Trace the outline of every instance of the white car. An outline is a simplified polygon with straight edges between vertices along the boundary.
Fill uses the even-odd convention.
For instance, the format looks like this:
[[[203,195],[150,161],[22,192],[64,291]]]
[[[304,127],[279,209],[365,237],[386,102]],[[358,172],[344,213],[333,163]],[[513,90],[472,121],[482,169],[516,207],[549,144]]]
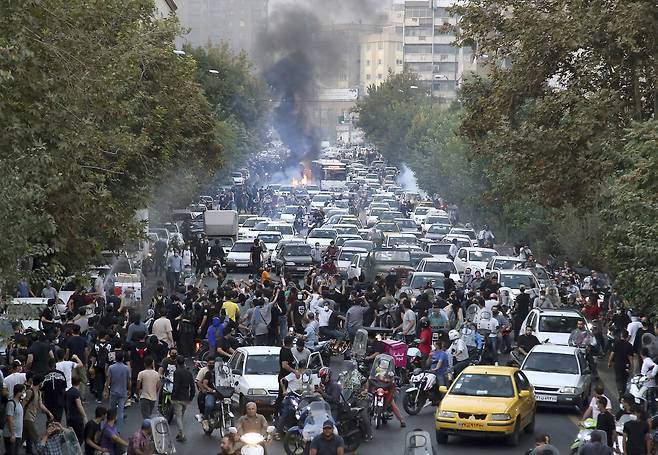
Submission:
[[[254,244],[253,240],[238,240],[233,246],[225,259],[227,271],[243,268],[249,268],[250,264],[250,256],[251,248]]]
[[[244,183],[244,177],[241,172],[237,171],[231,173],[232,180],[234,185],[243,185]]]
[[[289,223],[293,223],[295,219],[298,212],[299,208],[298,206],[287,206],[281,211],[280,216],[280,220],[283,222]]]
[[[320,193],[320,194],[315,195],[311,201],[310,206],[312,208],[318,209],[320,208],[324,208],[326,204],[332,200],[332,196],[328,194],[324,194]]]
[[[256,402],[259,412],[272,413],[279,389],[278,374],[280,369],[279,362],[280,347],[266,346],[249,346],[238,348],[231,357],[228,362],[231,378],[231,383],[235,385],[232,401],[242,413],[247,402]],[[322,359],[318,351],[310,355],[307,367],[313,372],[323,366]],[[316,373],[311,373],[310,386],[318,385],[320,381]]]
[[[452,228],[451,224],[450,219],[447,213],[445,214],[439,214],[431,212],[425,217],[422,227],[422,231],[427,232],[430,226],[435,224],[444,225],[448,226],[448,232]]]
[[[470,247],[461,247],[458,252],[457,255],[453,261],[456,269],[460,274],[464,272],[466,268],[470,268],[473,275],[477,270],[484,272],[485,269],[488,262],[491,257],[498,255],[497,251],[493,249]]]
[[[266,232],[260,232],[256,238],[265,245],[268,251],[268,258],[270,253],[275,249],[277,245],[283,238],[280,232],[273,231]]]
[[[417,239],[416,235],[408,233],[395,233],[386,237],[385,247],[400,247],[417,246]]]
[[[281,234],[283,239],[290,240],[295,238],[294,228],[291,224],[283,223],[270,223],[267,227],[266,231],[272,231],[277,232]]]
[[[420,294],[422,289],[430,287],[437,293],[443,292],[444,288],[443,284],[444,276],[442,273],[426,272],[413,272],[407,279],[408,284],[401,288],[401,292],[406,292],[408,296],[418,297]]]
[[[546,310],[532,309],[521,325],[521,332],[525,331],[525,327],[530,326],[533,328],[534,334],[540,341],[558,345],[568,346],[569,338],[572,332],[577,326],[577,322],[581,320],[586,322],[585,318],[576,310]],[[596,343],[595,339],[592,335],[592,344]]]
[[[380,221],[380,216],[385,212],[391,211],[388,207],[384,208],[378,207],[376,207],[371,210],[370,211],[366,217],[366,222],[367,226],[371,226],[375,224]]]
[[[306,185],[305,189],[306,189],[309,195],[314,196],[320,193],[320,189],[318,185],[312,184],[308,184],[310,185]]]
[[[534,347],[524,359],[521,369],[534,387],[535,397],[538,405],[545,405],[578,407],[581,413],[589,406],[589,400],[592,384],[592,375],[587,360],[577,347],[546,344],[541,344]]]
[[[520,293],[520,286],[524,286],[530,295],[532,299],[539,295],[540,285],[536,277],[529,270],[495,270],[490,272],[498,277],[498,282],[501,286],[501,290],[507,290],[511,298],[516,298]]]
[[[443,240],[450,230],[450,225],[442,224],[431,224],[428,228],[424,230],[425,234],[425,238],[432,240],[439,241]]]
[[[270,221],[270,218],[264,217],[258,217],[254,216],[256,217],[251,217],[245,220],[243,224],[239,227],[238,234],[238,238],[246,238],[256,225],[257,224],[263,221]]]
[[[428,213],[433,209],[432,207],[424,206],[418,206],[410,216],[410,217],[417,225],[421,225],[423,224]]]
[[[419,272],[432,272],[444,274],[447,270],[450,274],[450,277],[457,283],[462,280],[455,268],[454,263],[447,258],[438,258],[432,257],[422,259],[416,269]]]
[[[449,233],[449,235],[464,235],[469,237],[475,245],[477,242],[477,236],[475,232],[472,228],[457,227],[453,227]]]
[[[338,234],[336,230],[333,229],[315,228],[308,235],[306,240],[309,245],[314,246],[318,242],[323,250],[328,247],[331,241],[335,241]]]
[[[476,246],[475,242],[466,235],[458,234],[447,234],[442,238],[442,242],[447,243],[452,243],[453,240],[457,240],[457,245],[459,248],[466,247],[472,247]]]
[[[422,247],[423,251],[430,253],[434,258],[439,259],[448,259],[449,250],[451,245],[448,243],[429,241],[430,242],[425,241],[427,242],[423,242]],[[425,239],[421,239],[422,242]]]
[[[362,254],[366,255],[368,251],[364,248],[341,248],[336,263],[337,271],[343,275],[347,275],[354,255],[358,254]]]
[[[524,261],[517,256],[493,256],[489,261],[487,265],[485,270],[489,272],[496,270],[510,270],[515,269],[516,266],[523,264]]]

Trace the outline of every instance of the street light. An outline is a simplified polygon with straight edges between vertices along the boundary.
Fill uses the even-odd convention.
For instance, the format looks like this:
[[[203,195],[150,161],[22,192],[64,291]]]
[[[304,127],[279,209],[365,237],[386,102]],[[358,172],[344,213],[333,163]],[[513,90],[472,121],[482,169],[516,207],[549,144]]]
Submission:
[[[179,56],[185,56],[186,54],[186,52],[182,50],[175,49],[174,48],[173,53]]]

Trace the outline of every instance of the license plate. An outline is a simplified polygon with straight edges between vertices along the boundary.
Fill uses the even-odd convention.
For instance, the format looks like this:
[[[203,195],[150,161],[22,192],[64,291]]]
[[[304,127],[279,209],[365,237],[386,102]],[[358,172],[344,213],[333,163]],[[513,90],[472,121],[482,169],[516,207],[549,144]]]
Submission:
[[[229,404],[231,404],[232,400],[231,402],[231,398],[224,398],[224,403]]]
[[[457,424],[458,428],[465,429],[482,429],[483,425],[480,423],[472,421],[465,421],[463,422],[458,422]]]
[[[239,263],[235,265],[238,267],[246,267],[250,264],[241,264]]]
[[[549,395],[537,394],[535,395],[536,401],[549,402],[557,402],[557,396],[553,395]]]

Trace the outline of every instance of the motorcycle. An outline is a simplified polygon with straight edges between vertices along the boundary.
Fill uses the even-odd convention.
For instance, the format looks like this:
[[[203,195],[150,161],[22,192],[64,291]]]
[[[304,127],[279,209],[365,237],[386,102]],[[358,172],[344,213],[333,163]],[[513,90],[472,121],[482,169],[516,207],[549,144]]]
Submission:
[[[416,415],[425,407],[429,405],[436,406],[439,402],[441,398],[436,385],[436,376],[432,373],[423,371],[418,367],[413,373],[410,382],[411,387],[406,389],[403,399],[403,406],[408,415]]]
[[[586,443],[590,441],[592,435],[595,431],[601,435],[601,441],[602,445],[607,445],[607,436],[605,431],[599,430],[596,429],[596,420],[592,418],[588,418],[583,422],[579,426],[579,430],[575,440],[570,447],[570,453],[573,455],[578,453],[580,447]]]
[[[173,389],[173,379],[167,376],[162,376],[161,381],[162,385],[160,390],[158,402],[158,409],[160,413],[170,424],[173,419],[174,413],[172,397]]]
[[[649,395],[649,389],[646,385],[650,378],[644,375],[636,375],[630,379],[627,385],[627,393],[631,394],[634,398],[634,401],[644,409],[647,409],[648,405]],[[658,397],[653,399],[658,402]]]
[[[389,394],[394,393],[395,387],[395,372],[394,359],[390,355],[384,354],[379,354],[375,359],[373,363],[368,381],[372,401],[371,408],[372,418],[374,427],[378,429],[392,417],[387,404],[390,400],[388,398]]]
[[[265,451],[263,444],[271,441],[272,435],[276,428],[270,425],[267,429],[267,437],[265,437],[259,433],[245,433],[240,438],[241,442],[244,444],[240,450],[240,455],[264,455]]]
[[[344,440],[346,453],[356,452],[362,442],[366,439],[367,433],[361,417],[363,407],[353,406],[341,394],[341,404],[339,410],[338,418],[336,425],[338,432]]]
[[[299,425],[288,428],[282,444],[287,455],[302,455],[306,453],[312,439],[323,432],[322,425],[327,420],[333,421],[330,406],[324,401],[316,401],[303,408],[297,409],[296,416]],[[333,430],[337,435],[337,429]]]
[[[215,429],[219,429],[220,437],[224,437],[228,433],[229,427],[233,426],[233,422],[235,417],[231,409],[232,402],[231,398],[235,388],[231,386],[230,371],[227,366],[222,363],[217,362],[215,366],[215,404],[213,408],[207,416],[208,425],[203,427],[205,434],[210,436]]]

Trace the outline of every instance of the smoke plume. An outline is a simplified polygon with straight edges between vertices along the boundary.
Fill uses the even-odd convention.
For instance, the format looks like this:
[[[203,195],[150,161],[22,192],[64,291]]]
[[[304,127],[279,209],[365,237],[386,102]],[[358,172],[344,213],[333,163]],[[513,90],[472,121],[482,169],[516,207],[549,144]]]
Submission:
[[[339,33],[332,33],[331,28],[336,24],[356,23],[382,21],[377,16],[377,12],[386,1],[368,0],[334,0],[306,1],[279,3],[274,5],[268,21],[268,29],[262,33],[259,39],[259,59],[265,79],[270,86],[275,102],[273,124],[281,139],[291,150],[290,165],[310,161],[318,156],[320,139],[316,127],[311,122],[310,101],[316,99],[320,80],[338,73],[346,44]]]

